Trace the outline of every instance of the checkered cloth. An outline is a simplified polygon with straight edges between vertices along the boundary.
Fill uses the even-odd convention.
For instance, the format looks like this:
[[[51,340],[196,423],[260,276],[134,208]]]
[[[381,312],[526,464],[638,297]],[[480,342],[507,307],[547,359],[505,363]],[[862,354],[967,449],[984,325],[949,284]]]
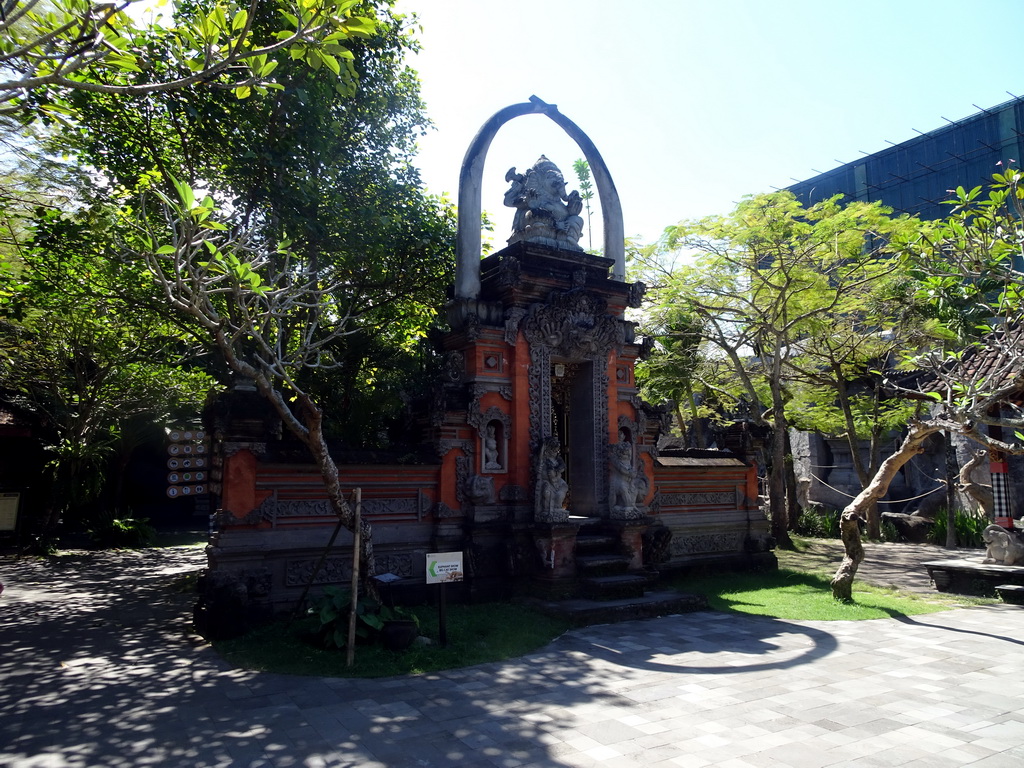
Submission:
[[[1012,517],[1012,511],[1011,501],[1008,490],[1008,482],[1007,465],[1005,461],[993,461],[990,465],[990,471],[993,499],[993,512],[995,518],[1007,518]]]

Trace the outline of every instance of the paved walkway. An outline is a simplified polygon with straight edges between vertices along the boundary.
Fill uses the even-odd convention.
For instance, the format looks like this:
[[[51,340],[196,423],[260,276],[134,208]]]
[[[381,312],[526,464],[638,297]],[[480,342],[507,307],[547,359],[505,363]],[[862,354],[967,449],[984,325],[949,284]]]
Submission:
[[[233,670],[188,630],[190,595],[168,589],[202,564],[201,549],[73,555],[54,565],[0,558],[0,579],[8,586],[0,600],[0,766],[358,766],[362,767],[497,766],[689,766],[817,768],[821,766],[975,766],[1019,768],[1024,761],[1024,609],[1010,606],[973,607],[919,617],[857,622],[794,622],[708,612],[573,630],[530,657],[434,675],[373,681],[301,678]]]

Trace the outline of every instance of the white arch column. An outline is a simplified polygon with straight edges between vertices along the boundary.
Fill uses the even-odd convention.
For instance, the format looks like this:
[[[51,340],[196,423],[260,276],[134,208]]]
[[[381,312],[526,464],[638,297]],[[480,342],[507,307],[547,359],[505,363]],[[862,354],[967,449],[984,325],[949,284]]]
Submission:
[[[482,191],[483,170],[488,149],[497,132],[504,124],[517,117],[537,113],[544,114],[557,124],[577,143],[590,167],[601,204],[604,228],[604,255],[614,260],[612,280],[625,281],[624,229],[619,197],[605,162],[591,140],[577,125],[560,113],[555,105],[548,104],[532,95],[529,102],[509,106],[499,111],[486,122],[470,144],[461,167],[458,198],[458,224],[456,250],[456,277],[455,292],[456,300],[474,300],[479,297],[480,281]]]

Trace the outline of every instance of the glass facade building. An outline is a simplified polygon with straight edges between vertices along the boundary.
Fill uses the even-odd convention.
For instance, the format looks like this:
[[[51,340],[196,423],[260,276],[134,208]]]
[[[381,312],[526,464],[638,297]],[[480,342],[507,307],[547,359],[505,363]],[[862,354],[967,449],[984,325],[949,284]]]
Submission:
[[[990,183],[992,175],[1008,165],[1024,168],[1024,97],[1012,100],[839,167],[788,187],[804,205],[811,205],[841,192],[847,201],[880,201],[898,213],[906,213],[928,219],[941,218],[949,213],[949,206],[941,203],[950,197],[950,190],[960,186],[967,188]]]

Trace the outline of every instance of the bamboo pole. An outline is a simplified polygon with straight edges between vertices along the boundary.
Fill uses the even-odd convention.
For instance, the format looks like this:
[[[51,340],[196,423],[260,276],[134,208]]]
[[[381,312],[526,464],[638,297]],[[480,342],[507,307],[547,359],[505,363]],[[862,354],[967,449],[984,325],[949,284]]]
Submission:
[[[351,588],[351,600],[348,631],[348,639],[346,653],[346,665],[351,668],[354,664],[354,659],[357,619],[357,613],[360,561],[361,529],[361,488],[355,488],[354,493],[355,502],[354,507],[354,534]]]

